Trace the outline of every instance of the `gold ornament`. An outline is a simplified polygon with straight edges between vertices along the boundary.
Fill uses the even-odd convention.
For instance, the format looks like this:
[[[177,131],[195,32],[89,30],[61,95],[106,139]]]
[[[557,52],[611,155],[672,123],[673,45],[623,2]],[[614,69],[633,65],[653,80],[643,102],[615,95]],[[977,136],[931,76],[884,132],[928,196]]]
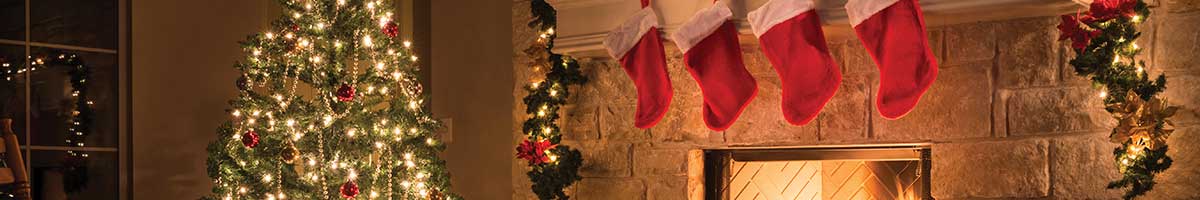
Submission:
[[[1177,106],[1168,106],[1167,100],[1156,97],[1151,98],[1148,102],[1143,100],[1136,92],[1128,91],[1124,102],[1112,103],[1107,106],[1114,116],[1119,122],[1110,136],[1111,141],[1115,143],[1123,143],[1127,141],[1132,141],[1131,145],[1130,152],[1139,152],[1143,149],[1157,149],[1160,144],[1164,144],[1167,137],[1174,131],[1173,124],[1168,118],[1174,115],[1178,108]],[[1156,129],[1156,125],[1161,123],[1161,128]]]
[[[282,158],[284,162],[288,164],[292,164],[300,154],[300,153],[294,146],[295,145],[289,145],[282,150],[281,155]]]

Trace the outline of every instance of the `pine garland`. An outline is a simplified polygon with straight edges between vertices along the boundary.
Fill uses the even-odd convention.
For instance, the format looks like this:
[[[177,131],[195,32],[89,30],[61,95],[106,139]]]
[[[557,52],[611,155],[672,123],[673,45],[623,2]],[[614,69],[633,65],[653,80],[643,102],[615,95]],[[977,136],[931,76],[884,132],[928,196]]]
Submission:
[[[1122,198],[1129,199],[1145,194],[1153,188],[1155,175],[1170,167],[1173,161],[1166,153],[1168,149],[1166,141],[1174,129],[1169,119],[1178,108],[1170,105],[1160,95],[1166,88],[1166,79],[1163,74],[1151,79],[1147,73],[1145,62],[1134,59],[1143,50],[1135,43],[1141,35],[1137,26],[1151,15],[1148,5],[1140,0],[1096,0],[1091,4],[1089,12],[1062,16],[1062,23],[1058,27],[1062,33],[1060,40],[1070,39],[1076,56],[1070,63],[1078,75],[1088,77],[1095,86],[1101,89],[1100,96],[1104,98],[1106,108],[1119,122],[1110,135],[1111,141],[1122,145],[1113,151],[1114,159],[1123,175],[1121,179],[1112,182],[1106,187],[1110,189],[1129,188]]]
[[[571,57],[551,52],[556,35],[554,30],[556,26],[556,10],[544,0],[532,0],[531,11],[534,18],[527,26],[539,30],[539,39],[524,52],[535,60],[531,67],[535,76],[527,88],[529,93],[524,99],[526,111],[530,116],[523,124],[522,131],[528,137],[517,147],[517,154],[519,158],[527,160],[532,169],[527,174],[532,182],[531,190],[541,199],[570,199],[563,190],[583,178],[577,174],[582,162],[581,152],[561,143],[561,129],[556,123],[560,118],[558,113],[560,108],[565,105],[570,94],[569,86],[584,84],[587,80],[579,69],[579,64]],[[541,75],[544,70],[544,77],[536,77]]]

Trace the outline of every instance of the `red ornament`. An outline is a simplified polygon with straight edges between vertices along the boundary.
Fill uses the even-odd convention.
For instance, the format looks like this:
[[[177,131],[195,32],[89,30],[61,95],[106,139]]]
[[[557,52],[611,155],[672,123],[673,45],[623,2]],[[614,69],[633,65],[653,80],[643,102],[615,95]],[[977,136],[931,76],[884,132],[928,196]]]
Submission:
[[[388,22],[387,22],[383,30],[383,33],[390,37],[395,37],[399,34],[398,25],[394,22],[390,21]]]
[[[351,101],[354,99],[355,95],[355,90],[352,86],[344,84],[340,86],[336,93],[336,94],[338,101],[347,102],[347,101]]]
[[[1097,19],[1104,20],[1120,17],[1131,17],[1136,15],[1134,8],[1137,4],[1137,0],[1096,0],[1091,3],[1089,11],[1091,16]]]
[[[290,29],[293,31],[299,31],[300,29],[299,25],[296,25],[294,24],[290,26]]]
[[[254,148],[259,142],[259,137],[258,135],[255,131],[251,130],[242,135],[242,141],[245,146],[249,148]]]
[[[546,163],[550,161],[549,157],[545,153],[548,149],[552,148],[557,145],[552,145],[548,140],[544,140],[537,142],[533,142],[527,139],[520,144],[517,150],[517,157],[528,161],[530,165],[535,165],[542,164]]]
[[[359,192],[359,189],[355,182],[351,181],[348,181],[341,186],[340,190],[341,196],[347,199],[351,199],[355,197]]]

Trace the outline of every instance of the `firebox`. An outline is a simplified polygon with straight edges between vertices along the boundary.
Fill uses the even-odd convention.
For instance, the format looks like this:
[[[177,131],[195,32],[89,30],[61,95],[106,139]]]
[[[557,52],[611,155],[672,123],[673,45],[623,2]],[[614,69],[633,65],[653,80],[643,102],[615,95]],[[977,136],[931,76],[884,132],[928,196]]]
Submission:
[[[712,200],[746,200],[811,199],[837,200],[874,199],[886,200],[899,199],[932,199],[930,193],[930,152],[928,144],[883,144],[879,145],[807,146],[798,147],[740,148],[709,149],[704,151],[704,198]]]

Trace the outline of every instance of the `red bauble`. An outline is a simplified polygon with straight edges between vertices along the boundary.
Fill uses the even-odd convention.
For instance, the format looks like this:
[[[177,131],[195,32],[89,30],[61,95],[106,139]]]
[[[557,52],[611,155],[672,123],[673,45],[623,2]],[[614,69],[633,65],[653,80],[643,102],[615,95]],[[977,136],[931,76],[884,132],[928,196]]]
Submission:
[[[389,21],[385,26],[383,30],[384,33],[390,37],[396,37],[399,33],[398,26],[395,22]]]
[[[300,30],[300,26],[298,25],[297,25],[294,24],[290,26],[290,29],[293,31],[298,31]]]
[[[338,101],[347,102],[347,101],[351,101],[354,99],[355,95],[355,90],[352,86],[344,84],[340,86],[336,93],[336,94]]]
[[[351,181],[348,181],[341,186],[340,191],[341,194],[343,198],[349,199],[353,198],[359,193],[359,189],[355,182]]]
[[[245,146],[249,148],[254,148],[259,142],[259,137],[258,135],[255,131],[251,130],[242,135],[242,141]]]

